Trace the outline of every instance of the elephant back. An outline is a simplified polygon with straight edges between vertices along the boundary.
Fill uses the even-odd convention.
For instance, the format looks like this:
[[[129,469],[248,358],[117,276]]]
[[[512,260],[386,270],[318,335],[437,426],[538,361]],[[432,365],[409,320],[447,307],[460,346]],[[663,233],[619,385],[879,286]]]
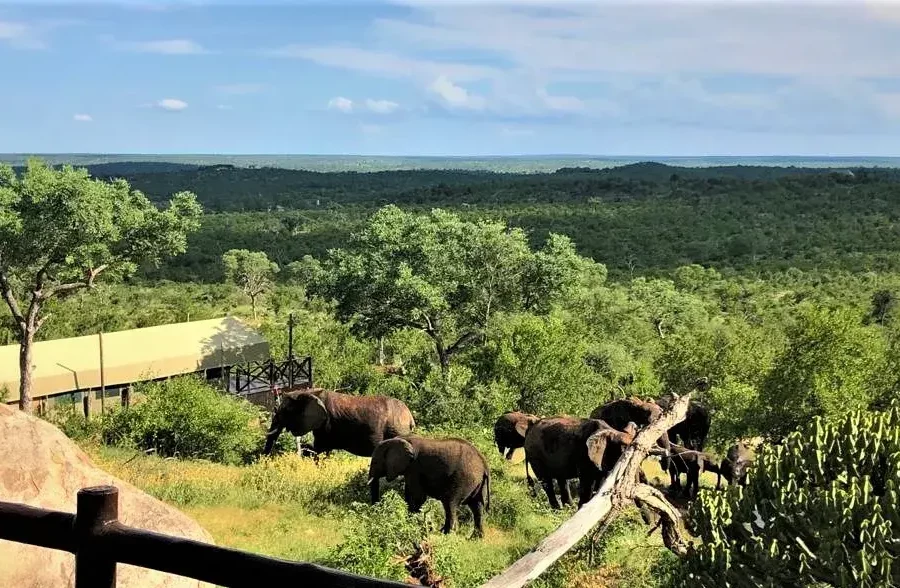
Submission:
[[[661,414],[662,410],[659,405],[632,397],[614,400],[606,403],[594,409],[590,415],[592,419],[598,419],[604,421],[614,428],[623,431],[629,422],[634,422],[637,426],[642,427],[647,425]]]
[[[487,460],[474,444],[464,439],[452,437],[436,439],[414,436],[406,436],[416,451],[415,468],[421,473],[423,481],[427,482],[429,494],[438,497],[449,493],[462,499],[471,495],[481,489],[485,479],[489,477],[490,473]]]

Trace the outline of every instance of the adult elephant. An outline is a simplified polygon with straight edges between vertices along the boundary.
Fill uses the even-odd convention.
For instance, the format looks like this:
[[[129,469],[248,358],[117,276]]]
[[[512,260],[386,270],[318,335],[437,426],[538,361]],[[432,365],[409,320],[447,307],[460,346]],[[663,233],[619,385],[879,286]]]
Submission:
[[[710,411],[700,402],[692,399],[688,406],[685,419],[672,427],[668,431],[668,438],[671,443],[680,443],[685,448],[696,451],[703,451],[710,428],[711,422]],[[674,400],[672,395],[666,395],[657,400],[657,405],[666,410],[672,405]]]
[[[431,439],[412,434],[383,441],[376,448],[372,456],[369,472],[372,504],[379,500],[379,479],[384,476],[389,482],[399,476],[404,476],[404,496],[410,512],[418,512],[429,497],[439,500],[445,508],[445,522],[441,532],[449,533],[456,524],[457,510],[461,504],[466,504],[472,512],[476,537],[483,536],[482,507],[489,511],[490,503],[490,472],[485,458],[473,444],[465,440],[457,438]]]
[[[553,484],[555,479],[559,487],[560,499],[564,505],[571,504],[567,483],[569,479],[579,478],[579,509],[590,499],[596,483],[603,475],[604,455],[611,445],[619,443],[618,437],[606,437],[602,443],[593,442],[589,445],[588,440],[599,431],[611,431],[612,427],[600,420],[568,417],[553,417],[540,420],[530,428],[525,439],[526,459],[544,489],[552,508],[559,509],[561,504],[557,499]]]
[[[590,419],[600,419],[615,429],[623,432],[630,421],[640,427],[645,427],[662,414],[662,408],[655,403],[641,400],[635,397],[617,399],[606,403],[594,409],[590,415]],[[668,469],[668,456],[670,444],[669,436],[664,434],[659,438],[658,443],[665,451],[665,455],[661,456],[661,466],[666,472]]]
[[[402,401],[384,396],[358,396],[320,389],[288,391],[282,394],[280,403],[273,415],[265,443],[264,454],[269,455],[276,440],[283,430],[288,429],[295,437],[313,432],[313,450],[317,455],[335,450],[344,450],[359,456],[371,456],[376,447],[384,440],[411,433],[415,426],[414,419],[409,409]]]
[[[517,411],[507,411],[500,416],[495,423],[494,428],[494,437],[495,443],[501,455],[506,451],[506,459],[511,460],[515,449],[523,447],[526,434],[528,430],[532,425],[540,420],[540,417],[530,414]]]

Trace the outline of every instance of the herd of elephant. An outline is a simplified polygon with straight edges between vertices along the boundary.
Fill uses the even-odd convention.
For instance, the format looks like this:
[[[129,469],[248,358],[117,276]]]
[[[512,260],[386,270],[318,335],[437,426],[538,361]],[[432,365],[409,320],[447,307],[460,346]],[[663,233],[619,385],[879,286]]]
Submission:
[[[471,442],[460,438],[426,438],[413,433],[416,426],[412,413],[401,400],[384,396],[358,396],[320,389],[282,392],[267,435],[264,453],[268,455],[284,428],[297,438],[312,431],[314,456],[342,449],[358,456],[371,457],[368,480],[372,504],[379,500],[381,477],[391,480],[404,476],[404,497],[410,512],[418,512],[429,497],[441,501],[445,514],[444,533],[449,533],[456,524],[458,507],[465,504],[472,512],[476,537],[483,536],[482,511],[490,508],[490,471],[486,458]],[[589,500],[639,429],[660,415],[671,399],[648,402],[633,398],[610,401],[594,410],[588,419],[564,416],[544,418],[520,412],[506,412],[497,419],[493,432],[498,450],[510,460],[516,448],[524,447],[527,484],[535,485],[528,471],[529,465],[544,489],[553,508],[561,508],[552,484],[556,480],[562,504],[571,504],[567,481],[579,479],[579,507]],[[730,483],[743,483],[752,455],[746,444],[735,444],[721,461],[702,451],[710,426],[709,410],[692,400],[685,420],[671,428],[659,441],[662,468],[670,474],[673,490],[680,491],[680,474],[686,474],[688,496],[696,495],[701,471],[714,471]]]

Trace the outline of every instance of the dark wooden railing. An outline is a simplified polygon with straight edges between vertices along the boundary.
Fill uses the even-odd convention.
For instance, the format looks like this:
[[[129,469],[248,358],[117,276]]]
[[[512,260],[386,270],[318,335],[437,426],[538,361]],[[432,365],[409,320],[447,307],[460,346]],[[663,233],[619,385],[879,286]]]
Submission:
[[[313,370],[311,357],[305,357],[301,358],[292,356],[283,361],[268,360],[232,366],[228,371],[226,382],[227,391],[242,394],[260,388],[270,389],[276,386],[288,389],[313,386]]]
[[[75,588],[114,588],[116,584],[116,563],[123,563],[186,577],[229,588],[275,585],[350,588],[408,588],[407,584],[359,576],[309,563],[292,562],[125,526],[118,521],[118,489],[112,486],[84,488],[77,494],[77,514],[45,510],[16,503],[0,502],[0,539],[70,552],[75,555]]]

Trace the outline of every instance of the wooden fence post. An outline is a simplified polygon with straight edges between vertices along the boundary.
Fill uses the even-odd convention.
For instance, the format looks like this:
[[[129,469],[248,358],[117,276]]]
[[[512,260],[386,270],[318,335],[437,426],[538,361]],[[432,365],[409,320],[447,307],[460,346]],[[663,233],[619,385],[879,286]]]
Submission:
[[[77,495],[77,508],[74,526],[78,548],[75,557],[75,588],[116,588],[116,561],[104,557],[102,551],[98,549],[96,538],[109,525],[118,522],[118,488],[111,486],[97,486],[80,490]]]

